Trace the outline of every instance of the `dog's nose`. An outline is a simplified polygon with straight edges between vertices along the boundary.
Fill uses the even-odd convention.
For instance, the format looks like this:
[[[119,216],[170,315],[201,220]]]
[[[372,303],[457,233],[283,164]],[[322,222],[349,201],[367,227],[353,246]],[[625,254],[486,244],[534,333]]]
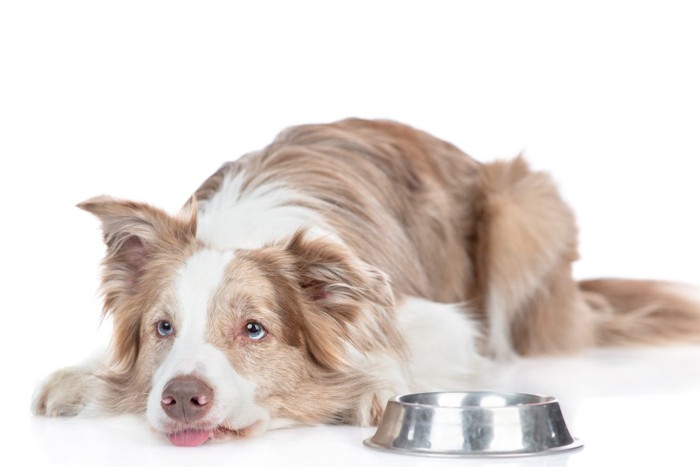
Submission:
[[[213,398],[213,389],[200,379],[194,376],[182,376],[175,378],[168,382],[163,391],[161,401],[161,405],[166,414],[171,418],[178,421],[188,423],[196,421],[204,417],[210,409]]]

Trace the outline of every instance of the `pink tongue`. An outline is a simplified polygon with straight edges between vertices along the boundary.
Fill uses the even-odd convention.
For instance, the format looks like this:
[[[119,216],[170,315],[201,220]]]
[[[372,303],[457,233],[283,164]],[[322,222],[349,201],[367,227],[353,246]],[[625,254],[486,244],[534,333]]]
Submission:
[[[185,430],[185,431],[174,433],[169,433],[168,437],[173,444],[177,446],[190,447],[194,447],[202,445],[205,442],[211,437],[212,433],[211,431]]]

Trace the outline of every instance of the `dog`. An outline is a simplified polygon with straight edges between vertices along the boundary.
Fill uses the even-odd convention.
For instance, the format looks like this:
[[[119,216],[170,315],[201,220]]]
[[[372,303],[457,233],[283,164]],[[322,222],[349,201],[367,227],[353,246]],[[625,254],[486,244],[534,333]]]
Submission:
[[[176,216],[149,205],[101,196],[78,205],[100,219],[107,250],[103,263],[104,314],[113,320],[113,339],[106,360],[56,371],[38,389],[32,406],[36,415],[69,416],[81,413],[143,413],[152,428],[178,446],[198,446],[209,440],[260,434],[265,430],[301,424],[376,424],[389,397],[408,392],[467,388],[486,363],[521,355],[558,354],[595,346],[697,341],[700,334],[700,304],[680,285],[649,281],[610,280],[574,281],[570,266],[578,257],[575,217],[546,173],[532,171],[522,157],[490,163],[478,163],[449,143],[397,122],[350,119],[330,124],[296,126],[282,132],[268,147],[226,164],[203,183]]]

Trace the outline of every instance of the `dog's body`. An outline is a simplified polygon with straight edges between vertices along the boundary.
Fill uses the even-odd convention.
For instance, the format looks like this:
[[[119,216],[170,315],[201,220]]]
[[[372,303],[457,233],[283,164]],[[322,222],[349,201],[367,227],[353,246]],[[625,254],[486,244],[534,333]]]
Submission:
[[[108,249],[103,280],[105,310],[114,320],[113,354],[108,362],[62,370],[49,377],[36,396],[34,412],[50,415],[73,415],[88,407],[102,411],[145,413],[151,425],[179,445],[198,445],[210,438],[249,434],[289,424],[339,423],[374,424],[387,398],[401,392],[466,388],[486,357],[504,358],[516,354],[557,353],[598,345],[694,340],[700,336],[700,307],[678,286],[652,282],[618,281],[574,282],[569,267],[577,257],[575,219],[547,175],[530,171],[522,159],[481,165],[451,145],[398,123],[348,120],[333,124],[300,126],[283,132],[269,147],[226,165],[208,179],[176,217],[146,205],[101,197],[80,205],[101,219]]]

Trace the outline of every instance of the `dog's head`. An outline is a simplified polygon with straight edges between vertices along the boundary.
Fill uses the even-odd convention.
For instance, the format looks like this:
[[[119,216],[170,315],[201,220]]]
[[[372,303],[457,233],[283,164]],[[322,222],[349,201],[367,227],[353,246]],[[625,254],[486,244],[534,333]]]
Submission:
[[[147,205],[101,197],[84,202],[79,206],[100,218],[107,247],[102,287],[106,314],[113,317],[113,363],[103,376],[108,388],[105,402],[120,411],[144,412],[152,428],[169,435],[170,440],[177,445],[198,445],[211,438],[258,433],[271,426],[332,422],[371,423],[380,402],[370,397],[386,383],[371,373],[366,356],[378,353],[388,358],[399,358],[402,344],[393,324],[393,296],[385,275],[357,258],[340,244],[311,238],[302,231],[285,240],[254,250],[219,251],[208,247],[196,238],[197,210],[193,201],[176,217]]]

